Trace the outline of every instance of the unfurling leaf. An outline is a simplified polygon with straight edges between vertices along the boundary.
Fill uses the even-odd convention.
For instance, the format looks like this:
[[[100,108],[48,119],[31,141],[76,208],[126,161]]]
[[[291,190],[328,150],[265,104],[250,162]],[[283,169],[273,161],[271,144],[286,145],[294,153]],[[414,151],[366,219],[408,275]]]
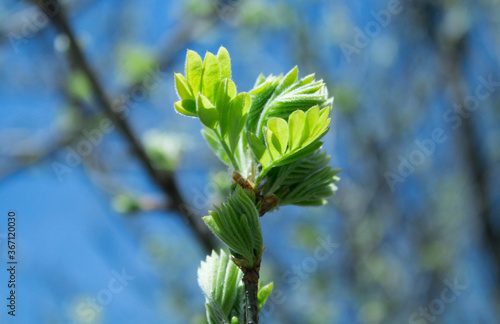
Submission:
[[[233,253],[233,257],[238,260],[245,267],[252,268],[257,260],[263,252],[263,241],[258,212],[254,204],[255,196],[247,192],[238,185],[236,189],[229,199],[227,204],[223,204],[219,207],[215,207],[216,211],[209,211],[210,216],[202,217],[207,225],[218,238],[228,246]]]
[[[259,79],[256,83],[256,85],[249,93],[251,97],[251,106],[249,112],[249,116],[247,120],[246,127],[249,132],[257,133],[257,128],[262,112],[268,103],[276,88],[280,80],[279,77],[270,76],[263,81]]]
[[[278,86],[276,90],[277,94],[287,89],[288,88],[293,84],[297,82],[298,78],[298,67],[296,66],[286,74],[283,80]]]
[[[330,161],[330,157],[324,152],[318,150],[313,153],[295,162],[274,168],[267,174],[267,182],[263,192],[265,195],[274,194],[278,197],[280,206],[293,204],[302,206],[321,205],[326,203],[325,199],[333,195],[337,189],[335,184],[339,179],[336,175],[341,171],[337,169],[333,169],[328,165]]]
[[[252,98],[252,104],[247,124],[247,129],[255,134],[262,140],[265,136],[263,129],[267,123],[268,119],[275,117],[286,119],[294,112],[298,110],[306,111],[317,104],[321,109],[331,105],[332,101],[328,99],[328,94],[325,84],[321,81],[314,81],[314,75],[310,75],[298,81],[298,70],[296,66],[287,75],[275,77],[269,76],[263,83],[261,77],[257,83],[257,87],[250,91]]]
[[[229,323],[232,317],[240,315],[240,311],[242,300],[241,296],[243,288],[242,279],[243,275],[242,271],[231,261],[230,257],[224,250],[220,250],[219,256],[214,250],[211,256],[207,256],[206,261],[202,261],[198,273],[198,283],[204,294],[206,299],[207,317],[210,324]]]

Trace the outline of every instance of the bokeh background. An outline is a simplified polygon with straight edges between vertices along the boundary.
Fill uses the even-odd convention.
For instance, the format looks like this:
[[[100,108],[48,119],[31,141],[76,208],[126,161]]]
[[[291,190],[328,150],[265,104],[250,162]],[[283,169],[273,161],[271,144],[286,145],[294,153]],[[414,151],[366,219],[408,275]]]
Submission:
[[[286,207],[261,219],[267,248],[263,260],[262,279],[274,281],[275,292],[261,318],[263,323],[498,323],[500,308],[500,144],[500,2],[496,0],[460,1],[447,0],[307,1],[213,0],[165,1],[74,0],[37,2],[49,5],[43,10],[34,2],[5,0],[0,3],[0,224],[0,249],[2,264],[6,259],[7,211],[17,212],[18,306],[15,319],[6,315],[7,272],[0,271],[1,323],[204,323],[204,299],[196,281],[197,267],[213,243],[200,219],[214,203],[220,202],[228,185],[228,173],[201,138],[199,121],[175,114],[173,72],[182,72],[186,49],[215,52],[223,44],[232,56],[233,78],[240,92],[250,90],[258,74],[283,74],[298,64],[301,77],[313,72],[325,81],[335,99],[332,128],[323,147],[331,154],[334,167],[343,169],[338,192],[325,207],[306,208]],[[327,259],[315,257],[315,250],[328,245]]]

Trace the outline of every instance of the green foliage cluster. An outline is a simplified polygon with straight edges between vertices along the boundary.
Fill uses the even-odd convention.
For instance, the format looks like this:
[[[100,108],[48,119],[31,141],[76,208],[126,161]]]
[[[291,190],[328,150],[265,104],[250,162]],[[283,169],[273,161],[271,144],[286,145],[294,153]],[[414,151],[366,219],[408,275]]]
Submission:
[[[204,127],[202,133],[215,154],[227,165],[258,185],[262,182],[269,171],[300,160],[320,149],[322,144],[321,140],[328,131],[330,120],[329,115],[333,101],[329,96],[323,80],[315,81],[313,73],[299,80],[297,66],[285,75],[263,77],[261,73],[250,93],[238,92],[235,84],[231,79],[231,60],[226,49],[221,47],[216,56],[208,52],[203,60],[196,52],[188,50],[185,67],[185,76],[179,73],[175,74],[176,87],[180,100],[175,103],[176,111],[184,115],[199,118]],[[328,163],[327,155],[315,155]]]

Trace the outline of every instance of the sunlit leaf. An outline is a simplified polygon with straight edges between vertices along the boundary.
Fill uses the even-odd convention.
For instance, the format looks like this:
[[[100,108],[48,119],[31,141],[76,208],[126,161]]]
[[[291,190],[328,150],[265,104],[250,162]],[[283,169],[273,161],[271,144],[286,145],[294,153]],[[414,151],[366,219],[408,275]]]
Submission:
[[[221,80],[221,69],[220,64],[217,58],[211,53],[207,52],[204,59],[203,64],[202,88],[202,92],[211,102],[215,102],[216,95],[217,93],[217,89]]]
[[[182,100],[181,100],[174,103],[174,106],[177,112],[183,115],[191,117],[197,117],[196,108],[196,104],[194,100],[186,99]]]
[[[218,122],[218,113],[214,106],[203,94],[199,93],[196,102],[196,106],[200,120],[205,126],[213,130]]]
[[[250,106],[250,96],[246,93],[240,93],[229,102],[228,124],[227,133],[228,140],[231,151],[234,151],[240,139]],[[223,138],[225,135],[223,132],[222,134]]]
[[[266,166],[270,164],[271,162],[271,158],[269,153],[265,145],[252,133],[248,133],[248,136],[247,134],[249,144],[256,158],[260,163],[262,165]]]
[[[278,141],[278,145],[276,148],[280,156],[284,154],[288,146],[289,132],[288,126],[286,121],[280,118],[272,118],[268,120],[267,128],[275,135]]]
[[[289,133],[290,139],[289,147],[292,151],[298,146],[301,138],[304,127],[305,121],[305,114],[302,110],[297,110],[290,115],[288,123],[289,125]]]
[[[185,72],[186,78],[191,87],[194,96],[196,96],[201,89],[201,82],[203,70],[202,60],[200,56],[194,51],[188,50],[186,55]]]
[[[216,101],[216,107],[219,113],[219,120],[220,130],[223,138],[225,137],[228,131],[230,122],[230,107],[229,103],[236,95],[236,87],[233,81],[228,79],[221,80],[221,82],[217,92]]]
[[[225,48],[221,46],[217,54],[217,58],[220,64],[221,70],[221,79],[228,78],[226,79],[231,79],[231,62],[230,57],[228,52]]]
[[[193,92],[186,79],[183,75],[179,73],[175,73],[175,83],[176,89],[178,94],[181,99],[189,99],[194,100]]]
[[[301,138],[298,144],[299,146],[304,144],[308,142],[313,134],[319,117],[319,108],[318,106],[314,106],[314,107],[308,110],[305,115],[305,120],[304,127]]]
[[[284,119],[278,118],[272,118],[268,120],[267,127],[262,128],[265,135],[265,141],[261,144],[265,145],[270,154],[272,161],[267,164],[262,164],[263,169],[257,180],[258,183],[272,167],[288,164],[298,160],[312,153],[319,148],[322,144],[319,140],[326,134],[330,120],[328,117],[329,107],[325,108],[320,111],[318,106],[314,106],[305,113],[298,111],[294,112],[290,117],[290,126]],[[257,136],[251,136],[248,138],[252,141],[250,144],[256,156],[264,156],[265,152],[254,137]]]

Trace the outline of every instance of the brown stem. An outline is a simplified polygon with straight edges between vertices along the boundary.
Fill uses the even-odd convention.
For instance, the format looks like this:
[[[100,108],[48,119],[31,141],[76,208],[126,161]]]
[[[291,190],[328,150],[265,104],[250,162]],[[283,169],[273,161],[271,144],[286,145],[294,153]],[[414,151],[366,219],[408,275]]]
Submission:
[[[257,298],[258,291],[259,267],[256,267],[252,269],[243,268],[244,275],[242,280],[244,283],[245,298],[245,302],[246,324],[256,324],[259,322],[258,301],[258,296]]]

